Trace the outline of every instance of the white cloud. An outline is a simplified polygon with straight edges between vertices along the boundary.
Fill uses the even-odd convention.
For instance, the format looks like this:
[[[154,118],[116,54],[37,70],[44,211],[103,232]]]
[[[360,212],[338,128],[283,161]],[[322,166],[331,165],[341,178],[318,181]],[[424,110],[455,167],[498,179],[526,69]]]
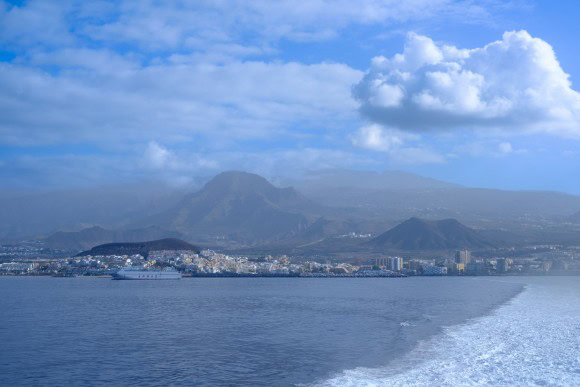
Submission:
[[[378,84],[373,89],[370,96],[369,95],[369,100],[373,105],[387,108],[400,106],[402,100],[404,96],[404,93],[400,86],[395,85],[383,84]]]
[[[296,176],[310,170],[341,168],[380,168],[384,162],[372,157],[368,154],[335,149],[308,147],[304,148],[253,150],[242,149],[237,151],[227,150],[208,152],[199,152],[195,149],[187,148],[169,147],[157,143],[147,144],[130,152],[110,152],[106,154],[76,155],[72,154],[40,155],[21,155],[9,156],[4,164],[0,163],[0,187],[11,189],[50,187],[60,189],[69,185],[93,185],[97,182],[105,184],[148,182],[164,182],[172,186],[187,186],[198,178],[211,177],[224,170],[244,170],[272,178]]]
[[[462,154],[474,157],[500,158],[508,156],[523,155],[528,153],[527,149],[515,146],[510,142],[505,141],[497,143],[493,141],[474,141],[468,143],[462,144],[455,147],[453,151],[454,154]]]
[[[356,2],[345,0],[313,0],[298,2],[292,0],[260,1],[231,0],[224,2],[219,1],[179,2],[167,1],[162,3],[144,2],[138,7],[131,7],[129,2],[120,1],[114,10],[120,15],[112,21],[88,25],[84,31],[94,39],[138,43],[145,49],[155,50],[185,46],[194,47],[204,46],[210,43],[235,41],[241,33],[250,31],[259,41],[275,41],[281,39],[287,39],[297,41],[317,41],[330,39],[336,37],[341,29],[352,24],[387,24],[412,20],[424,20],[437,16],[457,18],[458,13],[462,13],[464,19],[489,17],[487,7],[493,7],[492,2],[485,2],[480,6],[473,6],[472,1],[436,0],[408,0],[404,2],[393,0],[363,0]]]
[[[484,0],[476,5],[472,0],[365,0],[354,2],[348,0],[276,1],[142,1],[137,8],[132,0],[51,2],[31,0],[18,5],[0,4],[0,43],[17,57],[0,63],[0,144],[21,146],[76,143],[119,153],[117,157],[131,159],[127,164],[146,174],[166,174],[179,181],[195,171],[242,166],[250,170],[266,165],[275,170],[281,166],[293,168],[360,165],[371,162],[356,152],[318,148],[343,142],[347,129],[360,126],[357,102],[352,99],[351,86],[361,80],[364,73],[339,63],[306,64],[276,60],[281,41],[319,41],[337,38],[344,29],[354,25],[375,25],[383,28],[419,20],[488,20],[496,0]],[[368,103],[383,109],[405,109],[408,99],[407,83],[425,66],[438,66],[450,57],[460,61],[470,52],[442,46],[415,34],[402,54],[392,59],[376,58],[376,67],[391,61],[400,67],[388,74],[398,82],[375,79],[376,86],[368,92]],[[396,129],[371,125],[360,129],[351,139],[356,146],[388,153],[391,158],[408,162],[438,162],[440,156],[418,144],[405,146],[405,142],[419,139]],[[447,85],[461,82],[481,86],[476,75],[446,76],[433,73],[429,80],[433,92],[419,96],[417,100],[436,109],[455,109],[454,105],[440,96],[446,93],[454,95]],[[235,142],[256,140],[284,142],[283,151],[246,151],[235,154]],[[479,109],[477,92],[467,87],[455,104],[464,108]],[[201,147],[190,153],[178,147],[185,143],[195,143],[199,138]],[[554,106],[552,114],[558,117],[570,117],[570,111]],[[108,165],[100,161],[93,165],[107,172]],[[296,145],[293,140],[306,138],[312,143]]]
[[[111,50],[101,49],[73,48],[64,48],[48,52],[46,51],[31,51],[29,55],[29,64],[36,66],[49,66],[58,67],[62,73],[75,71],[79,71],[83,74],[94,73],[99,76],[103,75],[110,76],[118,76],[122,74],[129,74],[137,70],[140,66],[134,59],[129,56],[120,55]]]
[[[375,24],[383,26],[415,21],[434,20],[452,20],[462,23],[479,23],[491,21],[495,15],[501,14],[505,6],[494,0],[481,0],[476,3],[471,0],[362,0],[354,2],[349,0],[312,0],[299,2],[291,0],[277,0],[179,1],[169,0],[161,2],[140,1],[137,7],[134,0],[100,1],[71,0],[54,2],[31,0],[19,5],[0,4],[0,40],[10,44],[31,45],[55,45],[86,38],[109,45],[117,43],[138,45],[142,50],[161,52],[188,48],[210,50],[217,45],[226,44],[249,38],[254,43],[274,42],[283,39],[298,41],[317,41],[336,38],[341,30],[351,25],[368,25]]]
[[[372,124],[361,128],[349,137],[354,146],[374,151],[386,153],[389,160],[397,164],[423,164],[442,163],[446,161],[444,156],[420,144],[415,144],[421,137],[414,134],[403,132],[399,130],[391,128],[386,128],[377,124]],[[414,145],[404,145],[410,141],[415,141]]]
[[[93,52],[84,60],[87,50],[80,50],[75,54],[68,50],[55,52],[50,61],[55,64],[75,56],[74,68],[53,74],[25,65],[0,63],[0,144],[44,144],[89,141],[100,143],[123,140],[153,140],[168,143],[187,140],[199,134],[220,140],[222,144],[241,138],[265,138],[300,135],[300,131],[331,130],[346,121],[356,119],[356,102],[350,98],[351,85],[361,79],[362,73],[342,64],[324,63],[309,65],[293,63],[240,62],[236,61],[221,65],[211,64],[183,64],[163,63],[144,66],[108,52],[97,55]],[[110,56],[117,59],[108,62],[111,67],[104,71],[94,71],[92,59],[105,61]],[[40,56],[38,61],[50,59]]]
[[[508,154],[513,152],[513,148],[510,142],[503,142],[497,145],[500,153],[504,154]]]
[[[425,147],[403,147],[393,151],[390,155],[390,159],[394,162],[400,164],[438,164],[446,162],[446,158],[442,155],[437,152]]]
[[[167,164],[171,156],[172,156],[168,150],[157,143],[153,141],[149,143],[145,152],[145,159],[148,164],[154,168],[159,169],[164,168]]]
[[[150,141],[147,146],[144,153],[144,167],[149,168],[160,173],[166,179],[173,181],[178,181],[185,180],[192,175],[201,171],[210,171],[215,170],[219,167],[217,162],[195,152],[177,152],[159,144],[154,141]]]
[[[390,58],[376,57],[365,77],[354,89],[354,95],[361,102],[363,115],[380,124],[410,131],[426,131],[431,129],[446,128],[500,130],[506,132],[544,132],[562,136],[580,137],[580,93],[572,89],[568,76],[562,69],[551,46],[543,40],[531,37],[526,31],[504,32],[502,40],[493,42],[481,48],[461,49],[436,43],[427,37],[412,33],[408,35],[404,51]]]
[[[66,14],[70,5],[66,3],[37,0],[32,0],[21,6],[10,6],[4,2],[0,3],[0,41],[7,45],[32,46],[39,44],[38,43],[51,45],[58,44],[70,44],[75,40],[67,27],[66,20]]]
[[[384,128],[377,124],[374,124],[362,127],[351,137],[351,141],[355,146],[372,150],[377,151],[387,152],[403,144],[405,139],[409,138],[409,135],[395,130]]]

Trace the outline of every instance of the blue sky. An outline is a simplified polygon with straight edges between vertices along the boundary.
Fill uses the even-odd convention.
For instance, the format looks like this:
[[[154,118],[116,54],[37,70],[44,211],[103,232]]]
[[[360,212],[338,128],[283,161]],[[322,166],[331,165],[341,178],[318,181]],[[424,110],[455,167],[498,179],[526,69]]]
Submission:
[[[536,1],[372,0],[358,2],[318,0],[299,3],[291,1],[162,1],[73,1],[4,1],[0,10],[0,187],[50,189],[154,179],[173,185],[189,184],[197,176],[208,176],[230,168],[253,171],[272,178],[297,175],[321,168],[346,168],[366,170],[404,170],[466,185],[513,189],[554,190],[580,194],[580,63],[577,42],[580,1]]]

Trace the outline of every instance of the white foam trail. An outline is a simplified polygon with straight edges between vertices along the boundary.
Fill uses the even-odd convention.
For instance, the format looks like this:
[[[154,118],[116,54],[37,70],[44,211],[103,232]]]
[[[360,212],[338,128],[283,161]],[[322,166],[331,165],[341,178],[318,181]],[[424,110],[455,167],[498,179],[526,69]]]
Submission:
[[[443,334],[421,343],[405,357],[391,362],[388,367],[377,369],[360,368],[345,371],[333,378],[319,383],[325,386],[387,386],[427,385],[431,386],[504,385],[547,385],[580,386],[580,277],[567,277],[563,278],[534,278],[522,293],[490,315],[472,321],[463,325],[446,328]]]

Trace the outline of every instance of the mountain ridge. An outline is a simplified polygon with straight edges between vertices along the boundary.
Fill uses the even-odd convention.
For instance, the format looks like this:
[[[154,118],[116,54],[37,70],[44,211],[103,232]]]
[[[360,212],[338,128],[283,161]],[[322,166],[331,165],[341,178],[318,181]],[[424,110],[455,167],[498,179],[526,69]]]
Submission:
[[[4,193],[0,202],[0,236],[5,242],[21,238],[57,240],[53,235],[56,231],[73,230],[96,224],[107,230],[101,238],[85,238],[71,234],[59,234],[62,244],[78,250],[103,242],[147,240],[170,236],[201,241],[215,247],[270,245],[276,243],[300,246],[316,240],[352,232],[377,235],[403,219],[413,216],[426,219],[454,218],[480,230],[506,230],[498,237],[509,244],[515,241],[545,243],[572,243],[577,237],[572,223],[578,223],[570,215],[580,210],[580,195],[535,191],[509,191],[459,186],[404,172],[379,173],[356,171],[313,173],[296,182],[299,189],[275,186],[262,176],[242,171],[227,171],[215,176],[194,192],[186,192],[184,187],[170,195],[162,186],[126,189],[117,197],[114,190],[102,188],[94,192],[87,190],[78,198],[71,194],[60,198],[54,192],[46,202],[32,203],[43,195],[32,195],[30,200],[13,201]],[[113,234],[125,230],[146,229],[153,226],[167,230],[167,234],[145,234],[129,238],[125,232],[121,238]],[[71,242],[62,241],[70,236]]]

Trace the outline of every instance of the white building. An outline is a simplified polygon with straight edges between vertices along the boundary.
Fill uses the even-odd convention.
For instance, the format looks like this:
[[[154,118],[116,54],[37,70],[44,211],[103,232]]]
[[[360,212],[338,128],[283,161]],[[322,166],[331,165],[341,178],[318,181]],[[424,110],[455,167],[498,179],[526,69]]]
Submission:
[[[401,257],[389,257],[388,262],[388,269],[392,271],[398,272],[402,270],[403,268],[403,258]]]
[[[403,268],[403,259],[400,257],[383,257],[379,258],[375,258],[375,265],[381,268],[384,268],[388,270],[395,271],[397,272],[402,270]]]
[[[431,265],[424,265],[423,268],[423,275],[447,275],[447,269],[446,267],[442,267]]]

